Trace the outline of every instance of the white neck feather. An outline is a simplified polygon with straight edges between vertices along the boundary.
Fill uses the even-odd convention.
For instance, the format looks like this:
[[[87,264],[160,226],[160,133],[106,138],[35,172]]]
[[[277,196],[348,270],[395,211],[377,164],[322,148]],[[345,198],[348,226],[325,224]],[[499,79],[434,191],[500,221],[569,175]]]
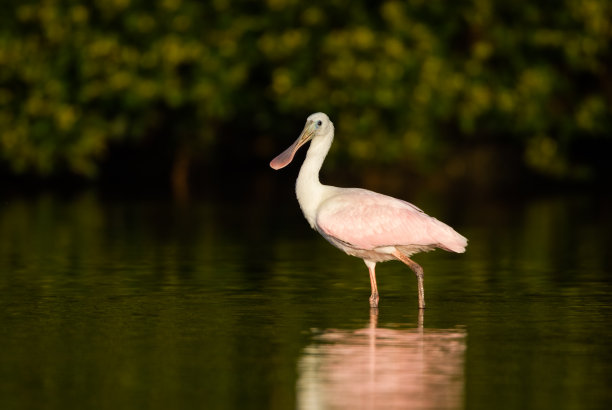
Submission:
[[[324,134],[315,136],[312,140],[305,159],[301,167],[296,183],[296,193],[299,204],[309,224],[314,228],[316,220],[316,213],[320,203],[324,200],[327,186],[321,184],[319,180],[319,172],[333,141],[334,133],[333,125],[330,124],[331,128]]]

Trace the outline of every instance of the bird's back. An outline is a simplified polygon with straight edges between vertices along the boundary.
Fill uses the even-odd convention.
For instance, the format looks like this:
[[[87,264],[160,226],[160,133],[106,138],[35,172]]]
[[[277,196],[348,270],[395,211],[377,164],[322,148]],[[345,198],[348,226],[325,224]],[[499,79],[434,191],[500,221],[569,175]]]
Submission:
[[[458,253],[464,252],[468,240],[447,225],[428,215],[412,204],[395,198],[363,189],[349,188],[336,188],[335,192],[322,202],[317,212],[316,228],[323,234],[357,249],[372,250],[383,247],[392,246],[398,247],[407,254],[439,248]]]

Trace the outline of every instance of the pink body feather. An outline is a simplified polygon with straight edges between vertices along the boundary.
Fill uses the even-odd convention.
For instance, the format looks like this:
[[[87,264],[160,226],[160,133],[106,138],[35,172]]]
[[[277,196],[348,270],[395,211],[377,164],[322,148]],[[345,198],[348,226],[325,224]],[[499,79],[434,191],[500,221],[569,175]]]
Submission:
[[[342,189],[339,193],[324,201],[319,207],[316,222],[317,229],[325,235],[338,240],[350,247],[360,250],[373,251],[381,247],[397,246],[402,247],[405,254],[409,255],[418,251],[429,250],[439,248],[459,253],[464,252],[467,244],[466,238],[459,234],[449,226],[426,214],[415,206],[407,202],[388,196],[362,189]]]

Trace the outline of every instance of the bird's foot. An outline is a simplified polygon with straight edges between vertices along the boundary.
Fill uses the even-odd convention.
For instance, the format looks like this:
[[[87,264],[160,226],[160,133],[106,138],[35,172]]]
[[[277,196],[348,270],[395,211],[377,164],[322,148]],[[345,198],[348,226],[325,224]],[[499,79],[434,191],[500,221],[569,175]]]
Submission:
[[[369,300],[371,309],[372,308],[378,308],[379,297],[378,293],[373,293],[370,297]]]

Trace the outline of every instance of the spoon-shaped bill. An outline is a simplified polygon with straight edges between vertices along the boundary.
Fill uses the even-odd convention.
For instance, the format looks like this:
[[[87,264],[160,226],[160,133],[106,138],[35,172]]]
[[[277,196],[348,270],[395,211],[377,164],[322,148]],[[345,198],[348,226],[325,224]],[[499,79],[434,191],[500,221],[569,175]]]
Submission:
[[[270,162],[270,167],[276,170],[280,169],[288,165],[292,161],[295,154],[299,148],[312,138],[314,134],[315,128],[312,121],[308,121],[304,129],[300,135],[294,143],[288,148],[276,157]]]
[[[292,160],[295,154],[301,145],[299,143],[302,137],[300,137],[288,148],[276,157],[270,162],[270,167],[276,170],[280,169],[288,165]]]

